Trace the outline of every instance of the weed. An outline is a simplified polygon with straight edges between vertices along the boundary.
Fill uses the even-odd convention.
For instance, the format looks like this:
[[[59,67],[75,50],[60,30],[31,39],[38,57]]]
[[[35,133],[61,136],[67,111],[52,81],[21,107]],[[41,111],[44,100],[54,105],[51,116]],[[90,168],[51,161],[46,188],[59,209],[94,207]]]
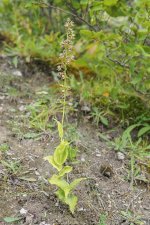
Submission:
[[[124,152],[128,147],[128,138],[124,137],[123,135],[118,137],[115,137],[113,141],[109,140],[104,134],[100,133],[99,134],[100,138],[101,138],[107,142],[110,148],[112,148],[117,151]]]
[[[1,71],[0,78],[1,76],[1,81],[0,86],[1,88],[5,88],[9,86],[12,81],[14,80],[14,75],[13,77],[10,73],[9,75],[5,73],[2,73]]]
[[[4,222],[9,223],[14,223],[19,221],[22,220],[22,217],[5,217],[3,218]]]
[[[76,144],[76,141],[77,143],[80,137],[80,135],[77,131],[77,124],[68,124],[70,123],[66,124],[65,128],[66,132],[65,133],[65,137],[70,143],[75,144]]]
[[[20,91],[17,90],[17,88],[11,87],[9,87],[7,91],[8,97],[9,95],[11,99],[15,99],[19,97],[17,96],[20,96]]]
[[[112,148],[117,151],[122,152],[130,157],[130,168],[128,171],[128,178],[126,179],[130,180],[131,184],[131,186],[132,188],[136,180],[145,181],[147,184],[148,180],[145,175],[145,171],[142,171],[141,166],[140,168],[139,164],[143,164],[144,161],[144,166],[142,167],[148,168],[149,166],[150,144],[146,140],[137,137],[137,140],[133,140],[131,133],[135,128],[140,126],[140,124],[136,124],[127,128],[123,133],[123,134],[118,137],[114,138],[114,140],[112,141],[108,139],[105,135],[101,134],[99,134],[100,137],[107,142],[110,148]]]
[[[6,143],[2,144],[0,144],[0,151],[5,152],[9,150],[9,145]]]
[[[98,225],[108,225],[106,224],[107,216],[106,214],[101,214],[100,216]]]
[[[73,161],[77,158],[76,157],[78,151],[77,144],[79,139],[79,135],[76,129],[76,125],[68,124],[67,125],[65,128],[65,138],[69,141],[70,145],[68,153],[68,159],[69,161]]]
[[[136,123],[134,123],[139,125],[138,135],[136,136],[140,137],[144,136],[145,134],[145,136],[149,134],[150,132],[150,118],[148,113],[148,115],[145,113],[141,114],[140,116],[136,118]]]
[[[133,187],[134,181],[137,180],[144,181],[146,183],[150,182],[146,179],[145,174],[142,174],[143,170],[142,172],[141,169],[136,162],[138,160],[142,161],[142,160],[146,162],[147,158],[149,155],[150,149],[150,145],[146,144],[148,143],[143,142],[141,138],[137,141],[133,143],[133,142],[130,136],[129,139],[130,145],[130,149],[129,154],[131,159],[130,160],[130,169],[129,176],[130,174],[131,187]]]
[[[18,161],[7,161],[1,160],[2,165],[4,165],[8,170],[10,172],[14,174],[16,174],[20,171],[21,167],[20,162]]]
[[[126,211],[122,211],[121,213],[123,218],[131,225],[137,224],[138,225],[144,225],[144,222],[142,222],[141,217],[142,216],[136,215],[132,212],[128,210],[126,213]]]
[[[61,99],[59,99],[58,94],[54,93],[54,90],[52,90],[48,88],[44,88],[44,89],[36,93],[37,95],[37,99],[31,104],[27,107],[27,113],[30,127],[33,128],[38,131],[45,131],[45,130],[53,128],[55,125],[55,124],[52,119],[57,115],[61,114],[62,112],[62,105],[63,103]],[[70,111],[74,110],[73,109],[71,105],[66,104],[66,114]]]
[[[37,133],[29,132],[25,134],[22,136],[26,139],[32,139],[39,140],[40,139],[41,133]]]
[[[132,150],[133,153],[138,156],[139,154],[144,156],[144,154],[147,155],[146,151],[150,148],[150,145],[149,147],[148,143],[143,141],[142,138],[138,138],[138,140],[133,142],[132,138],[131,133],[134,129],[140,126],[140,124],[135,124],[133,125],[128,127],[119,137],[115,137],[113,141],[111,141],[104,135],[100,133],[99,134],[100,137],[108,143],[110,147],[117,151],[121,151]]]
[[[150,125],[146,123],[147,124],[143,124],[143,127],[139,130],[138,135],[138,137],[140,137],[146,134],[149,134],[150,132]]]
[[[13,135],[17,137],[19,139],[21,139],[23,136],[23,132],[21,128],[21,124],[23,128],[23,124],[22,121],[21,121],[17,119],[15,120],[10,120],[8,121],[8,125],[12,131]]]
[[[100,122],[104,125],[107,126],[108,126],[108,121],[106,117],[105,118],[106,113],[105,112],[101,112],[97,107],[94,107],[91,113],[91,115],[94,119],[94,123],[98,126]]]

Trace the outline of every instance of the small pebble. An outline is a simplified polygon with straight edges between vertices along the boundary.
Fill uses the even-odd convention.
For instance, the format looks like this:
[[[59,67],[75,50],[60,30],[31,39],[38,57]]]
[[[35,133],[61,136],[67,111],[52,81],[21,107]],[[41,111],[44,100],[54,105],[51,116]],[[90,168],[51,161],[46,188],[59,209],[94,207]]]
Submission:
[[[85,158],[83,156],[81,159],[82,162],[85,162]]]
[[[22,77],[22,75],[21,71],[17,70],[16,70],[12,72],[13,75],[18,77]]]
[[[35,175],[40,176],[40,173],[37,171],[35,171]]]
[[[56,201],[55,206],[58,207],[59,205],[58,201],[57,203]]]
[[[0,100],[4,100],[6,97],[7,96],[0,96]]]
[[[22,104],[19,108],[19,110],[22,111],[20,112],[25,111],[26,107],[23,105]]]
[[[44,221],[39,224],[40,225],[51,225],[49,224],[48,224]]]
[[[90,110],[92,109],[88,106],[85,105],[81,107],[81,111],[88,112],[92,111]]]
[[[22,208],[20,211],[21,216],[22,215],[26,215],[28,211],[26,209]]]
[[[86,211],[86,209],[85,209],[82,207],[78,209],[78,212],[82,211]]]
[[[124,160],[125,159],[125,155],[121,152],[117,152],[117,156],[118,160]]]

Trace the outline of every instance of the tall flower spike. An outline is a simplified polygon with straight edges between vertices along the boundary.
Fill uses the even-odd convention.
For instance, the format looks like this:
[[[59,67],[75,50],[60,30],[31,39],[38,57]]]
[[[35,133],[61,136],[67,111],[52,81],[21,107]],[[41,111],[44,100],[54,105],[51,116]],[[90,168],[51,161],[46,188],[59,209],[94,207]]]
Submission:
[[[61,46],[63,50],[61,54],[60,52],[59,58],[61,62],[61,63],[57,68],[58,71],[60,76],[63,78],[64,78],[64,74],[63,71],[65,71],[66,66],[70,64],[74,59],[74,57],[72,53],[73,47],[73,41],[75,37],[75,35],[73,29],[74,24],[73,23],[70,19],[67,19],[67,22],[65,23],[66,37],[66,38],[63,42],[62,40]]]

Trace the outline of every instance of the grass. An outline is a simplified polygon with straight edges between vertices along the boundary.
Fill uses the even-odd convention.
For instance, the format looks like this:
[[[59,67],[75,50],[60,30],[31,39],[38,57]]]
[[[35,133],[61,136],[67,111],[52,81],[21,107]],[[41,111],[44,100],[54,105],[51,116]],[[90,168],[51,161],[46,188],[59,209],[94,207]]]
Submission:
[[[106,224],[107,216],[106,214],[101,214],[100,216],[98,225],[108,225]]]
[[[122,217],[131,225],[137,224],[138,225],[144,225],[145,224],[142,220],[141,216],[139,215],[137,215],[132,212],[128,210],[127,212],[123,211],[120,213],[122,213]]]
[[[21,165],[19,161],[12,160],[10,161],[6,160],[8,161],[4,160],[1,160],[2,165],[6,168],[7,168],[8,172],[13,173],[11,174],[16,175],[18,172],[19,174],[19,172],[21,169]]]
[[[148,184],[149,183],[149,179],[147,177],[148,172],[150,163],[150,158],[149,160],[150,152],[150,147],[148,139],[136,137],[136,141],[134,137],[133,141],[132,132],[134,128],[135,130],[136,126],[137,125],[133,125],[133,126],[128,127],[122,134],[117,137],[114,138],[114,140],[109,140],[109,138],[105,135],[100,133],[99,136],[104,140],[105,140],[109,147],[109,148],[114,150],[118,152],[121,152],[125,154],[126,158],[128,158],[130,162],[129,163],[128,176],[127,178],[131,183],[132,188],[134,184],[138,181],[144,182]]]
[[[5,152],[7,152],[9,149],[9,145],[6,143],[2,144],[0,144],[0,151]]]

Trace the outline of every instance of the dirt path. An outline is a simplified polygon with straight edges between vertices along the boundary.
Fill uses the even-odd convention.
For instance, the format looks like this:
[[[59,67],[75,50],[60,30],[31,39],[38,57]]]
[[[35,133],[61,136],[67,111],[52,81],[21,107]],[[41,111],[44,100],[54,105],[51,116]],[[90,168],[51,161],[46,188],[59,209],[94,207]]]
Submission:
[[[79,150],[77,156],[78,161],[74,166],[74,171],[69,179],[77,177],[87,177],[89,178],[78,187],[76,192],[79,197],[79,200],[76,212],[72,217],[67,207],[63,205],[55,198],[54,193],[55,187],[50,186],[47,180],[53,173],[51,166],[42,159],[51,153],[58,142],[58,138],[55,131],[44,132],[33,138],[27,136],[31,131],[27,123],[28,113],[25,108],[35,99],[36,92],[45,86],[50,87],[51,78],[43,73],[36,70],[33,72],[32,76],[24,77],[20,71],[15,69],[11,64],[11,60],[1,59],[0,66],[0,146],[1,149],[0,154],[1,161],[0,168],[0,197],[0,211],[1,225],[6,224],[14,224],[4,222],[3,218],[10,217],[21,218],[17,224],[60,225],[111,225],[150,224],[150,193],[147,186],[143,184],[132,187],[127,178],[129,162],[126,158],[122,161],[117,158],[117,154],[112,150],[108,149],[107,145],[98,136],[99,130],[88,123],[84,121],[78,123],[77,131],[79,138],[77,143]]]

